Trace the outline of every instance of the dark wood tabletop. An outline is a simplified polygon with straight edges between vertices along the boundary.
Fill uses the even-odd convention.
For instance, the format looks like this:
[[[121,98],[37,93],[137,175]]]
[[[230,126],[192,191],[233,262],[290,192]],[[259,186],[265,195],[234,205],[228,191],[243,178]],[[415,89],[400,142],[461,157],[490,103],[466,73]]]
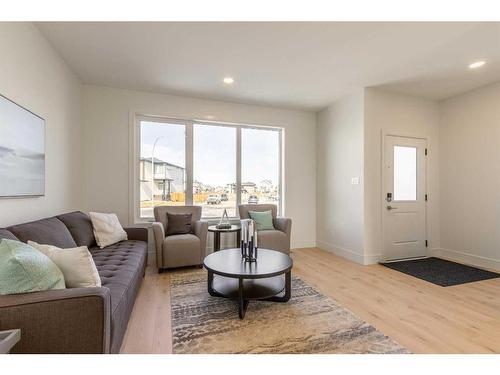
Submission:
[[[208,231],[213,232],[235,232],[242,229],[241,228],[239,225],[231,225],[231,228],[224,229],[220,229],[215,226],[217,225],[212,225],[208,227]]]
[[[263,249],[258,249],[258,256],[256,262],[245,262],[242,258],[240,249],[226,249],[211,254],[206,257],[204,261],[204,265],[206,269],[218,275],[234,278],[251,279],[267,278],[280,275],[290,271],[293,265],[293,262],[289,255],[273,250]]]

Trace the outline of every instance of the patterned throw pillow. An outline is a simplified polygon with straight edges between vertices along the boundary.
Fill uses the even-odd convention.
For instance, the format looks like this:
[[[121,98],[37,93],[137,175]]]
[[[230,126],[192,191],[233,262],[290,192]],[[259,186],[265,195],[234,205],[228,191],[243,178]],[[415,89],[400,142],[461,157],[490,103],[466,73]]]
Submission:
[[[55,289],[65,289],[65,283],[63,274],[57,266],[46,256],[32,247],[24,243],[14,240],[2,239],[0,242],[0,295],[14,294]]]

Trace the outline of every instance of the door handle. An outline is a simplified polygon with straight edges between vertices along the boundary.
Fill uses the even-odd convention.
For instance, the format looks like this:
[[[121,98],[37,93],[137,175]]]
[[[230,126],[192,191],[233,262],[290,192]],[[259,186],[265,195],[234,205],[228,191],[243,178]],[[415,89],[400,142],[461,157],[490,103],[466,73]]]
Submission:
[[[398,209],[397,207],[387,206],[387,208],[386,206],[387,210],[391,210]]]

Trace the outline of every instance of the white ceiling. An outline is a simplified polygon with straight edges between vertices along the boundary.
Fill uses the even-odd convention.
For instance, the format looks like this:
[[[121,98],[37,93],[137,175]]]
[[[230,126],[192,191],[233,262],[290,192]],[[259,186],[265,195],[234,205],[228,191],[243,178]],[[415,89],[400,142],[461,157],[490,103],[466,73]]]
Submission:
[[[381,86],[391,90],[434,99],[442,99],[493,82],[500,80],[500,23],[415,23],[321,22],[317,23],[277,22],[266,23],[148,22],[93,23],[85,22],[63,23],[36,23],[36,25],[77,74],[84,83],[242,102],[312,110],[321,109],[341,96],[363,87]],[[476,71],[468,70],[468,64],[479,59],[487,60],[487,64]],[[222,78],[226,76],[235,77],[235,83],[231,86],[223,85]]]

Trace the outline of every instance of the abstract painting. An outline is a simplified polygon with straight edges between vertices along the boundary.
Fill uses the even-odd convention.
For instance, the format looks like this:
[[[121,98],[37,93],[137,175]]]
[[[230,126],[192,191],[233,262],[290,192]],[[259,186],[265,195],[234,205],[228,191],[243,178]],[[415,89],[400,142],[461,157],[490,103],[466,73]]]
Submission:
[[[45,120],[6,98],[0,95],[0,197],[40,196],[45,194]]]

